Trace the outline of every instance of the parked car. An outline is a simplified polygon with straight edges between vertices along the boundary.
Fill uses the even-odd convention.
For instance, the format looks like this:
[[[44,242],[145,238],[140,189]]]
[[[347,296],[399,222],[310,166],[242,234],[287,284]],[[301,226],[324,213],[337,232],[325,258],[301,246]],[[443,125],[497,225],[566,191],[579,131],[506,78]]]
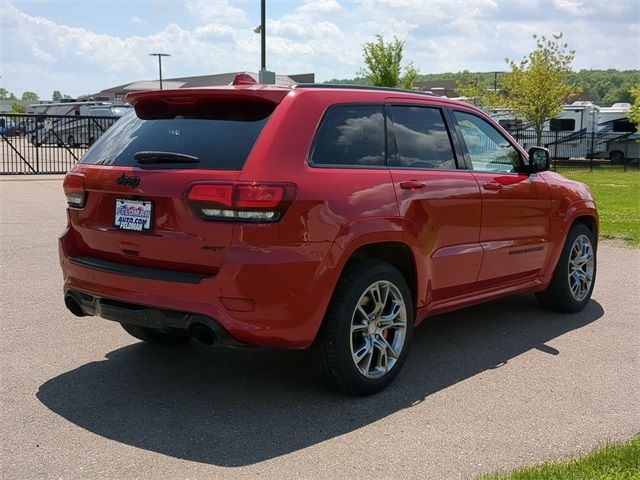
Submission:
[[[5,136],[12,136],[18,134],[18,128],[13,118],[5,117],[0,117],[0,135]]]
[[[96,138],[102,134],[106,129],[100,122],[90,118],[78,118],[70,117],[69,121],[65,119],[60,119],[50,128],[46,130],[43,138],[42,143],[47,144],[54,144],[58,146],[63,146],[78,147],[83,145],[90,146],[95,142]]]
[[[92,106],[88,108],[88,116],[120,117],[129,112],[132,107],[128,105],[122,104],[113,104],[109,105]]]
[[[36,117],[36,125],[28,131],[31,143],[37,146],[45,144],[70,147],[91,146],[95,141],[102,134],[120,117],[132,109],[129,105],[121,104],[100,104],[98,105],[84,105],[82,110],[86,115],[53,116],[49,115],[41,115]]]
[[[535,147],[527,152],[487,115],[468,104],[417,92],[367,87],[300,85],[294,88],[246,85],[233,87],[140,92],[127,97],[134,109],[99,139],[63,181],[68,205],[68,226],[59,241],[66,307],[77,316],[94,315],[120,323],[130,335],[155,345],[179,344],[194,338],[206,344],[313,349],[319,371],[336,387],[350,394],[375,394],[397,376],[409,352],[413,329],[428,316],[522,292],[534,292],[545,308],[576,313],[588,304],[595,281],[598,216],[589,188],[549,171],[549,151]]]

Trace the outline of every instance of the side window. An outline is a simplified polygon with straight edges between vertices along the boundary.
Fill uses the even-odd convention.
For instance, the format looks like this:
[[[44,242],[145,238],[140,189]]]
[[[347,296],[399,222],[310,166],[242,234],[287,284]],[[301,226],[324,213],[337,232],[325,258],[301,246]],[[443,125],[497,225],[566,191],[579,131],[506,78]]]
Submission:
[[[551,118],[550,121],[550,131],[575,131],[575,119],[571,119]]]
[[[458,111],[453,111],[460,128],[469,153],[474,170],[494,172],[517,172],[523,164],[519,153],[506,139],[502,134],[486,121],[474,115]]]
[[[395,136],[396,150],[395,155],[390,155],[388,165],[409,168],[444,169],[456,169],[456,163],[450,139],[441,111],[436,108],[432,108],[416,106],[392,106],[388,108],[390,113],[389,124],[389,134]]]
[[[384,114],[382,105],[347,105],[331,107],[326,114],[317,133],[311,159],[312,163],[318,165],[364,166],[385,166],[385,147]]]

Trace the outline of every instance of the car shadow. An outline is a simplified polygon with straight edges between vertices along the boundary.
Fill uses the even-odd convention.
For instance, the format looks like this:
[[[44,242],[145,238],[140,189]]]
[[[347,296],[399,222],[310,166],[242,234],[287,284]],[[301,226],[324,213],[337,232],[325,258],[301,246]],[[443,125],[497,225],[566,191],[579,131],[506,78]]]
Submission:
[[[514,357],[535,348],[552,355],[563,354],[544,343],[593,322],[603,315],[603,308],[593,299],[581,313],[570,315],[542,311],[531,295],[521,295],[432,318],[416,329],[411,353],[398,379],[386,390],[377,395],[363,398],[350,398],[323,388],[312,375],[307,352],[240,350],[204,347],[194,343],[180,347],[154,347],[138,343],[110,352],[104,361],[92,362],[60,375],[41,385],[36,397],[48,408],[75,424],[97,434],[129,445],[179,458],[223,466],[244,466],[289,453],[355,430],[424,400],[430,395],[489,369],[500,367]]]

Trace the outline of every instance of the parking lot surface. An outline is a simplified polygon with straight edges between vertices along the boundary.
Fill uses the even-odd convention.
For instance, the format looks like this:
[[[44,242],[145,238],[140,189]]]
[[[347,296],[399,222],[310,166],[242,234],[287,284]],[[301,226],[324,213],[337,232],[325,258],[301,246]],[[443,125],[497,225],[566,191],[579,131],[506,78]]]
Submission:
[[[625,440],[640,432],[640,251],[603,243],[599,250],[599,270],[593,300],[582,313],[571,315],[549,313],[539,308],[532,295],[522,295],[432,318],[417,329],[410,357],[396,382],[383,393],[367,398],[348,398],[325,389],[311,376],[307,352],[257,351],[209,348],[193,343],[180,347],[151,347],[135,341],[113,322],[92,318],[77,319],[64,309],[56,241],[65,224],[65,204],[60,177],[27,180],[0,178],[0,409],[0,475],[1,479],[70,478],[275,479],[298,478],[465,478],[586,451],[608,440]]]

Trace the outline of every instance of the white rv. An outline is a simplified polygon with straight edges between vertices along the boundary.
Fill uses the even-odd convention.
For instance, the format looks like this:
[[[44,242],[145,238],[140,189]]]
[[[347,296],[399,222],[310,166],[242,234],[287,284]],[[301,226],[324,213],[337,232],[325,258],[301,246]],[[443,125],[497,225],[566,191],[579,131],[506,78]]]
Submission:
[[[640,159],[640,145],[638,141],[640,137],[635,127],[629,120],[627,115],[631,107],[630,103],[616,103],[609,107],[601,107],[599,112],[598,123],[598,131],[603,147],[606,151],[606,157],[613,162],[619,162],[625,159]]]
[[[639,138],[635,128],[626,117],[631,104],[617,103],[610,107],[600,107],[588,101],[578,101],[571,104],[563,105],[563,112],[544,123],[543,128],[542,143],[549,148],[553,157],[558,159],[567,158],[608,158],[618,162],[624,158],[636,158],[640,157],[635,139]],[[535,145],[536,140],[533,126],[515,117],[509,109],[491,109],[490,114],[500,125],[509,130],[524,147],[528,148]]]

